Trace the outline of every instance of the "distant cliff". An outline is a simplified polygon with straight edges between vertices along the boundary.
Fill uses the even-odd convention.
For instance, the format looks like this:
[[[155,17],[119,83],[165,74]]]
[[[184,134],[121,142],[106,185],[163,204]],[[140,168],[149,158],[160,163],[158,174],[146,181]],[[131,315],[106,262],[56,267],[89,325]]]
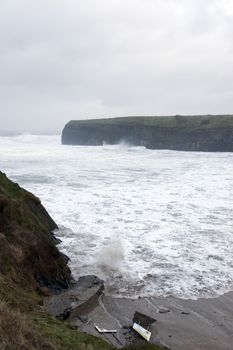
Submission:
[[[116,144],[123,141],[136,146],[144,146],[150,149],[165,149],[189,151],[228,152],[233,152],[233,115],[207,115],[203,116],[181,116],[159,117],[128,117],[104,119],[74,120],[67,123],[64,128],[62,134],[62,144],[73,145],[101,145],[105,143],[110,144]]]

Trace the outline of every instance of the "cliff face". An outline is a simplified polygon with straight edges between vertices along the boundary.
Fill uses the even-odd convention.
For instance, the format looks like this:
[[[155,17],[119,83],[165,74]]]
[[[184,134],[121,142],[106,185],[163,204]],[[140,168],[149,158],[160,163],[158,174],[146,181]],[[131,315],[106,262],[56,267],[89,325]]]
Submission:
[[[14,282],[43,290],[42,288],[53,291],[58,291],[63,288],[67,288],[70,278],[70,271],[67,265],[67,258],[59,252],[56,246],[56,240],[51,231],[58,227],[42,205],[39,199],[8,179],[4,173],[0,172],[0,275],[9,277]]]
[[[102,145],[103,143],[112,144],[116,144],[122,141],[138,146],[144,146],[150,149],[166,149],[190,151],[218,151],[233,152],[233,115],[219,116],[185,116],[163,117],[131,117],[107,119],[85,120],[69,121],[63,130],[62,135],[62,143],[72,145]]]

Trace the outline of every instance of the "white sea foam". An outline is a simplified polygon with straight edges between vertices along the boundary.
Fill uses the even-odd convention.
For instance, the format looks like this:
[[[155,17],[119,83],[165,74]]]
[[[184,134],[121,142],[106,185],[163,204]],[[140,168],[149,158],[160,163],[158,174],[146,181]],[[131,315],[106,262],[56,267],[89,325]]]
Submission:
[[[14,180],[41,198],[43,203],[60,226],[58,234],[63,241],[60,247],[71,259],[71,267],[75,277],[85,274],[96,274],[106,280],[107,293],[130,296],[147,295],[171,295],[190,298],[215,296],[233,288],[233,153],[201,153],[148,150],[142,147],[130,147],[126,145],[97,147],[61,146],[59,136],[46,136],[25,134],[13,137],[0,137],[0,169],[5,172]]]
[[[124,258],[124,249],[123,245],[120,240],[111,240],[109,244],[109,245],[103,247],[103,248],[97,256],[96,263],[98,264],[105,269],[110,270],[117,271],[119,272],[122,266],[122,265]]]

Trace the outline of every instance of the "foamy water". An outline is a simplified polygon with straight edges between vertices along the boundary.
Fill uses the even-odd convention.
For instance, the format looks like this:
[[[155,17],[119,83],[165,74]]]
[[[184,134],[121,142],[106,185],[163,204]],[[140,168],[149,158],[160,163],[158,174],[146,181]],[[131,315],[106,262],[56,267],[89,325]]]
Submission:
[[[70,263],[74,277],[86,274],[96,274],[106,281],[107,292],[116,295],[134,296],[143,295],[171,295],[187,298],[207,297],[217,295],[233,289],[233,153],[201,153],[147,150],[140,147],[130,147],[126,145],[95,147],[65,146],[60,145],[60,136],[43,136],[21,135],[13,137],[0,137],[0,167],[9,177],[40,197],[43,203],[60,227],[57,234],[63,241],[60,247],[71,259]]]

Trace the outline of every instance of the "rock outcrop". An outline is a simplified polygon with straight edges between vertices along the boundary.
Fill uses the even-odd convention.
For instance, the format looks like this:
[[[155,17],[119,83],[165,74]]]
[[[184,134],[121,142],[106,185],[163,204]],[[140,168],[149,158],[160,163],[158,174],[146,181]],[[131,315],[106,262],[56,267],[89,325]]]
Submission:
[[[31,286],[34,289],[38,289],[45,293],[56,292],[68,287],[70,279],[70,271],[67,264],[67,259],[56,247],[57,241],[52,232],[57,226],[42,205],[39,199],[29,192],[23,189],[18,185],[9,180],[6,175],[0,172],[0,275],[6,276],[18,284]]]
[[[99,296],[103,293],[104,287],[104,282],[96,276],[93,275],[81,276],[76,283],[74,283],[72,287],[60,294],[45,298],[44,304],[49,313],[62,320],[67,319],[72,319],[76,317],[81,318],[83,314],[85,314],[97,305]]]
[[[233,152],[233,115],[219,115],[217,116],[207,115],[205,116],[182,116],[160,117],[128,117],[105,119],[95,119],[71,121],[66,124],[62,133],[62,143],[69,145],[91,145],[116,144],[123,142],[138,146],[144,146],[150,149],[165,149],[189,151],[226,152]]]

